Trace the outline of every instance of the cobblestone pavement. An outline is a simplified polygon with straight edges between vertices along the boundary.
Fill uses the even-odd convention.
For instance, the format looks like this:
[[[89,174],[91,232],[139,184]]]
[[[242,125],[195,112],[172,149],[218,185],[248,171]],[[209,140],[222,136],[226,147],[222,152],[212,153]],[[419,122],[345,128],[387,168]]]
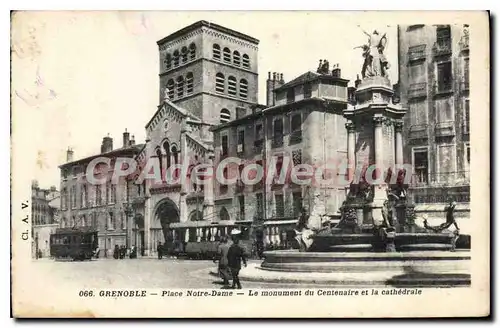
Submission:
[[[150,258],[144,259],[125,259],[121,260],[109,259],[101,259],[81,262],[67,261],[57,261],[49,259],[38,260],[33,268],[36,272],[37,279],[43,279],[47,287],[52,285],[83,289],[88,288],[115,288],[119,289],[126,288],[205,288],[216,289],[221,288],[220,280],[208,274],[211,269],[216,270],[216,264],[209,261],[166,259],[161,260]],[[242,282],[244,288],[296,288],[300,286],[275,283]],[[299,287],[308,287],[303,284]]]

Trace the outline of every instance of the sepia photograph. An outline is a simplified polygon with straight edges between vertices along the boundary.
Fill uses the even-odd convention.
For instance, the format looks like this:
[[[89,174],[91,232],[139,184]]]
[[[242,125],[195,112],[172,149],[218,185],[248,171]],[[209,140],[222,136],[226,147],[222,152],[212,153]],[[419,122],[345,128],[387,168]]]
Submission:
[[[235,318],[441,317],[486,316],[490,314],[490,215],[489,182],[490,17],[486,11],[439,12],[225,11],[15,11],[11,12],[11,241],[12,315],[17,318]]]

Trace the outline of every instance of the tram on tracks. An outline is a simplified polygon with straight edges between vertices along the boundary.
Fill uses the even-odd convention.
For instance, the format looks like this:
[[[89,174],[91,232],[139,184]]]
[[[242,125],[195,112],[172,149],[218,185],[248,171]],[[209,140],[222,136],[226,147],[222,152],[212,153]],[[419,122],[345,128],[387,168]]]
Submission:
[[[191,222],[174,223],[170,224],[171,240],[165,243],[165,253],[179,257],[191,259],[213,259],[217,254],[217,249],[221,239],[224,236],[230,237],[232,230],[237,229],[241,231],[240,237],[240,243],[246,250],[249,256],[251,255],[254,242],[252,235],[251,222],[239,221],[221,221],[217,222],[201,221],[193,221]]]
[[[50,255],[56,259],[69,259],[82,261],[85,260],[91,260],[93,257],[98,256],[98,231],[89,227],[80,227],[78,228],[58,228],[55,233],[51,234],[50,239]]]
[[[261,258],[263,250],[278,249],[286,249],[291,248],[289,237],[287,235],[287,230],[293,230],[296,220],[290,220],[283,222],[269,222],[257,224],[251,221],[220,221],[216,222],[202,221],[181,222],[169,224],[172,232],[171,241],[165,243],[165,253],[180,257],[192,259],[213,259],[217,254],[217,249],[221,239],[224,236],[231,237],[231,232],[235,229],[242,231],[239,235],[240,244],[246,251],[248,258]]]

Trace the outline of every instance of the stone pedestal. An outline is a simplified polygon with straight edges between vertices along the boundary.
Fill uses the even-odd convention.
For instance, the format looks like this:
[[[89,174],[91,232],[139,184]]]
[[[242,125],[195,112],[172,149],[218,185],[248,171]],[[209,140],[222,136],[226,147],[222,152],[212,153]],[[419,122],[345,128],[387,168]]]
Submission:
[[[350,197],[351,203],[359,209],[359,203],[364,204],[363,218],[370,217],[371,223],[359,218],[361,214],[358,210],[358,223],[364,225],[371,224],[375,227],[382,227],[384,223],[382,209],[387,198],[387,185],[385,181],[386,173],[389,168],[393,168],[396,163],[402,164],[402,149],[401,120],[406,111],[392,102],[393,90],[390,82],[387,78],[378,76],[362,80],[356,91],[356,105],[352,108],[346,110],[342,113],[348,121],[346,127],[348,135],[347,142],[347,149],[348,163],[355,163],[354,172],[365,172],[365,179],[348,174],[353,186],[352,190],[359,190],[363,183],[367,182],[371,189],[370,193],[359,192]]]

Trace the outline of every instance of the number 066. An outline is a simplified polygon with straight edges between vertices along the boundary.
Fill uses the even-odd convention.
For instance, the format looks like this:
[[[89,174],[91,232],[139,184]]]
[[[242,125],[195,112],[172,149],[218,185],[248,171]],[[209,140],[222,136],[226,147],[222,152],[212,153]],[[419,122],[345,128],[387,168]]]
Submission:
[[[82,290],[79,292],[79,296],[82,297],[92,297],[93,295],[93,291]]]

